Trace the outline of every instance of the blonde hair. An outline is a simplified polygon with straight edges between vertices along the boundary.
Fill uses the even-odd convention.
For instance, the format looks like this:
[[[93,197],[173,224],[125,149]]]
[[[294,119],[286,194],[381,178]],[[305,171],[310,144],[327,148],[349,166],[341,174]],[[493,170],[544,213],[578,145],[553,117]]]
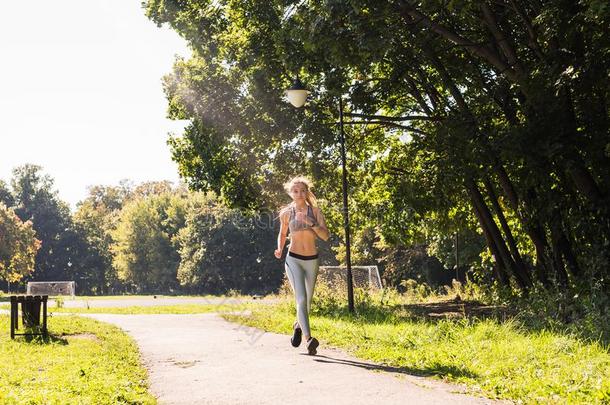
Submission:
[[[289,195],[293,187],[297,184],[302,184],[305,186],[307,193],[306,201],[309,206],[314,207],[318,207],[317,199],[311,190],[313,188],[313,184],[310,179],[304,176],[295,176],[283,185],[285,190]],[[282,206],[280,210],[280,214],[290,207],[291,203]]]

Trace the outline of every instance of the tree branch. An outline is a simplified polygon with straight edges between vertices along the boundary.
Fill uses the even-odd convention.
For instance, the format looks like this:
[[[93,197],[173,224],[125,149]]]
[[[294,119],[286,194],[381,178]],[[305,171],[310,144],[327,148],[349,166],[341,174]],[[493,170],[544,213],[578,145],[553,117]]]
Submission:
[[[428,105],[424,99],[415,82],[411,77],[407,75],[405,79],[409,85],[411,94],[416,100],[424,112],[431,116],[433,113],[432,109]],[[433,104],[432,108],[437,109],[437,106]]]
[[[492,10],[484,0],[481,4],[481,8],[483,15],[483,19],[499,46],[501,48],[509,63],[521,77],[523,75],[523,70],[517,58],[516,52],[508,39],[501,31]]]
[[[527,16],[525,11],[517,4],[515,0],[510,0],[513,9],[519,16],[523,21],[526,27],[528,34],[530,40],[528,45],[529,45],[541,61],[545,62],[544,55],[540,46],[537,39],[537,35],[532,24],[530,20]]]
[[[376,121],[344,121],[343,125],[354,125],[358,124],[373,125],[383,125],[389,127],[403,129],[424,135],[430,135],[423,131],[413,127],[397,124],[393,122],[389,121],[378,120]]]
[[[379,119],[385,121],[406,121],[417,120],[436,121],[440,121],[443,119],[439,117],[429,116],[415,116],[417,115],[411,116],[395,117],[380,115],[371,115],[355,113],[344,113],[344,116],[361,118],[370,119]]]
[[[477,44],[457,34],[446,27],[435,22],[419,11],[406,0],[403,0],[402,5],[401,12],[404,16],[409,17],[409,20],[415,19],[419,23],[429,28],[438,34],[459,45],[466,47],[467,50],[482,58],[495,67],[500,74],[504,74],[513,81],[519,83],[522,79],[518,73],[503,61],[499,55],[488,47]]]

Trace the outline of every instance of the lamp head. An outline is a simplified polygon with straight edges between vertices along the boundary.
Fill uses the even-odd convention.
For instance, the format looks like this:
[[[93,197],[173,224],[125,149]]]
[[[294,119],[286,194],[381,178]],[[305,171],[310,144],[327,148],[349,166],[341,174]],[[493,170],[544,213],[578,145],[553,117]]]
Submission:
[[[300,80],[297,76],[290,88],[286,90],[286,94],[289,101],[294,107],[300,108],[305,104],[307,97],[310,92],[305,88]]]

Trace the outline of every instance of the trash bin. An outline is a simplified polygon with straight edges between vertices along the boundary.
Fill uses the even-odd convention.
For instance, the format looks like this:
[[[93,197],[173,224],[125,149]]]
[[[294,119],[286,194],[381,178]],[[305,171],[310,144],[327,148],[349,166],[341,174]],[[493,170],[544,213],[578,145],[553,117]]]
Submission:
[[[10,296],[11,307],[10,308],[10,328],[11,340],[17,335],[23,335],[27,336],[40,335],[44,337],[48,337],[47,321],[47,309],[48,295],[36,296],[21,296]],[[19,329],[18,322],[19,317],[18,310],[19,303],[21,303],[22,313],[22,320],[23,326],[32,330],[26,333],[14,333]],[[42,303],[42,331],[39,332],[41,308]]]
[[[22,301],[22,320],[24,327],[35,327],[40,325],[40,315],[41,305],[42,301],[40,296],[26,296],[24,301]]]

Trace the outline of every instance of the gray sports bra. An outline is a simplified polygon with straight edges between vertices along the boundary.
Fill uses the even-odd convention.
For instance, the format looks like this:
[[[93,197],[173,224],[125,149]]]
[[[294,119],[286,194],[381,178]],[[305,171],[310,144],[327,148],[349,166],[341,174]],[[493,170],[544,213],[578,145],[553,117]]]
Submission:
[[[288,226],[291,233],[304,230],[311,227],[307,223],[296,220],[296,211],[294,207],[291,207],[291,211]],[[308,204],[307,215],[314,223],[317,223],[317,220],[313,213],[313,209]]]

